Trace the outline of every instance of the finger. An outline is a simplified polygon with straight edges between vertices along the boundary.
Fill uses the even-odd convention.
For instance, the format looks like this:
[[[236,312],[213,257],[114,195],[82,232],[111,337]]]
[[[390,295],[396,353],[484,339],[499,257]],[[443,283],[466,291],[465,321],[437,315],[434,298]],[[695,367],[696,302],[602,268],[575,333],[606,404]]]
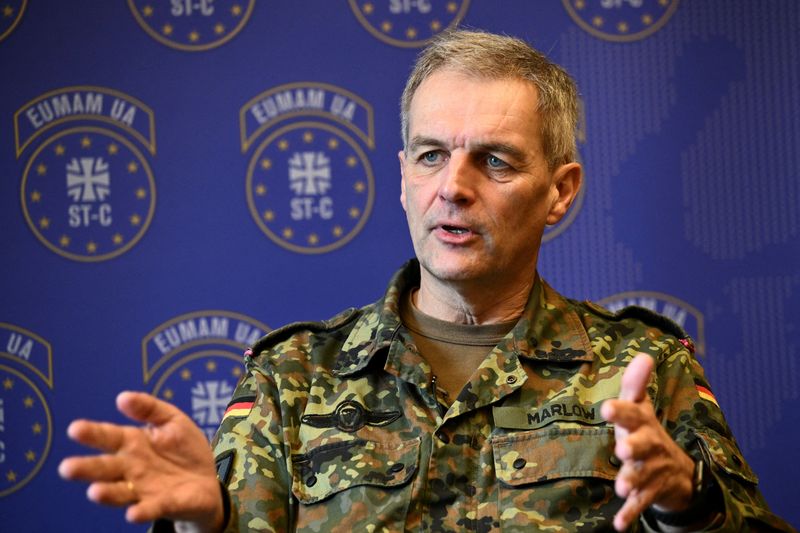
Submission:
[[[645,354],[639,354],[630,363],[623,374],[620,392],[619,399],[635,402],[639,402],[645,398],[646,390],[654,365],[653,359],[649,356]]]
[[[62,478],[72,480],[95,481],[110,481],[120,479],[124,473],[123,466],[118,458],[108,455],[102,455],[90,457],[73,457],[64,459],[59,465],[58,472]]]
[[[136,503],[127,508],[125,515],[126,520],[131,523],[142,523],[151,522],[163,516],[163,512],[161,507],[156,501],[150,500],[144,500]]]
[[[616,514],[613,521],[614,528],[618,531],[623,531],[627,529],[649,505],[649,501],[644,496],[642,492],[634,489],[628,496],[625,502]]]
[[[121,446],[123,442],[123,427],[115,424],[100,422],[96,422],[85,420],[75,420],[67,428],[67,435],[73,440],[84,445],[107,452],[113,452],[118,450]]]
[[[624,400],[618,400],[610,399],[603,402],[601,409],[601,415],[606,420],[630,431],[634,431],[643,425],[647,420],[641,409],[639,404]]]
[[[178,408],[167,402],[160,400],[149,394],[145,393],[125,391],[119,394],[116,399],[117,407],[121,413],[138,422],[156,425],[161,425],[173,418],[180,412]]]
[[[617,440],[615,444],[615,453],[620,460],[625,461],[643,461],[661,463],[668,461],[671,456],[670,450],[665,446],[665,442],[661,441],[662,436],[659,432],[648,425],[642,427],[637,431],[631,432],[623,438]],[[666,434],[662,438],[669,438]]]
[[[614,447],[614,455],[621,461],[623,461],[623,463],[628,462],[635,460],[633,445],[629,443],[627,438],[622,438],[624,439],[617,440]]]
[[[138,500],[134,485],[128,481],[120,480],[122,481],[104,482],[95,482],[90,485],[87,490],[87,495],[89,499],[95,503],[114,506],[120,506],[129,505]]]
[[[615,493],[621,498],[627,498],[638,486],[643,464],[637,461],[629,461],[624,463],[617,474],[615,482]]]

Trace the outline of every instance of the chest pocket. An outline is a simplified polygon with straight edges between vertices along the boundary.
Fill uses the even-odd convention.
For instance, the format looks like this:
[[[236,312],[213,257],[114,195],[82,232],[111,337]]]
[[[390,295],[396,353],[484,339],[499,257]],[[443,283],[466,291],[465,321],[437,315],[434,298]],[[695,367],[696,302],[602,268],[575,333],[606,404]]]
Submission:
[[[521,432],[495,437],[492,442],[496,475],[499,483],[499,497],[500,521],[503,530],[547,529],[557,523],[569,531],[582,524],[592,531],[609,529],[614,513],[621,503],[615,496],[613,485],[620,464],[613,455],[614,439],[612,427],[574,428],[559,428],[551,426],[545,429]]]
[[[292,492],[299,503],[297,512],[296,529],[329,530],[343,522],[356,531],[364,530],[370,526],[402,529],[410,501],[411,491],[411,480],[419,467],[420,439],[388,444],[358,439],[329,444],[310,449],[305,453],[292,456],[293,481]],[[341,513],[346,509],[346,516]]]

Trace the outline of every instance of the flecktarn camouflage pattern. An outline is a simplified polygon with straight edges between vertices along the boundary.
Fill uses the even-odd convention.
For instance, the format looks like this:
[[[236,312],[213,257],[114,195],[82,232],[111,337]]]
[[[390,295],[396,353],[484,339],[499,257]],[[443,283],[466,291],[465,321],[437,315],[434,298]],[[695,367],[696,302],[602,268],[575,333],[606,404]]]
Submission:
[[[383,299],[360,310],[349,310],[326,322],[294,324],[270,333],[246,356],[247,373],[239,385],[214,443],[215,453],[230,465],[222,474],[233,504],[228,531],[376,532],[415,531],[612,531],[611,520],[622,503],[612,488],[620,463],[613,455],[614,431],[599,415],[602,402],[618,395],[623,369],[640,352],[654,357],[658,366],[648,392],[667,431],[690,455],[706,458],[724,494],[725,520],[719,531],[790,529],[770,512],[757,489],[757,479],[744,460],[681,329],[635,308],[612,314],[596,305],[567,300],[538,279],[523,315],[506,337],[491,351],[451,406],[440,405],[431,386],[432,371],[417,351],[399,317],[400,296],[419,282],[419,265],[412,261],[396,275]],[[651,530],[643,519],[633,529]]]

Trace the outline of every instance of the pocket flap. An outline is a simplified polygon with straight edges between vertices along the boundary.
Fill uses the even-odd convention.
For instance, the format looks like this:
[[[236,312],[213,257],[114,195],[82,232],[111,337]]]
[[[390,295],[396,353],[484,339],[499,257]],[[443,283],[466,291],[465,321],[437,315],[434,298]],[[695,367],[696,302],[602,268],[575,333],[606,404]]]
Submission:
[[[694,430],[708,456],[713,462],[713,464],[717,466],[727,474],[738,477],[753,484],[758,484],[758,479],[756,475],[745,461],[741,452],[735,442],[710,429],[705,429],[701,430]]]
[[[387,444],[359,439],[328,444],[310,450],[306,453],[292,456],[293,481],[292,492],[301,503],[308,504],[318,502],[348,488],[363,485],[371,485],[383,487],[392,487],[402,485],[409,481],[418,467],[420,440],[416,439],[404,442]]]
[[[615,479],[618,471],[618,463],[613,455],[614,440],[613,427],[601,428],[554,428],[518,433],[495,438],[492,443],[494,456],[495,467],[499,481],[510,486],[515,486],[564,478],[587,477],[595,477],[610,480]]]

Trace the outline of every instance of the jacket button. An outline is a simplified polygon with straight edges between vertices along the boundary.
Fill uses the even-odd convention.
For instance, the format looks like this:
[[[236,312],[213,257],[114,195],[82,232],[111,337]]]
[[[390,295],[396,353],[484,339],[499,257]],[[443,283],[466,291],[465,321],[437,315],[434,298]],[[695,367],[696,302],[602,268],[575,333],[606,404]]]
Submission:
[[[450,440],[447,434],[443,433],[440,433],[438,436],[439,439],[442,443],[447,444],[451,441]]]
[[[316,484],[317,480],[316,476],[313,476],[313,475],[306,479],[306,482],[305,482],[308,487],[312,487]]]
[[[609,458],[609,462],[612,466],[617,467],[617,468],[621,466],[621,460],[615,455],[611,455]]]
[[[389,471],[393,473],[396,473],[401,471],[405,468],[404,463],[400,462],[394,464],[390,466]]]
[[[513,467],[518,470],[523,468],[526,464],[526,460],[522,458],[517,458],[513,463]]]
[[[517,377],[513,375],[509,375],[508,377],[507,375],[506,381],[508,384],[512,384],[516,383],[517,379]]]

